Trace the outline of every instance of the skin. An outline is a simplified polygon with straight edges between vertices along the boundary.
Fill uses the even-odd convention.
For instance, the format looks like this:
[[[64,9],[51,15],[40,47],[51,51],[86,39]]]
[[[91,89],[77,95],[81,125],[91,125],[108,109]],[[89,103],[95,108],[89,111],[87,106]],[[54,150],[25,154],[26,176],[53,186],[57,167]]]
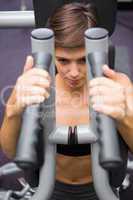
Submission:
[[[73,51],[61,49],[63,48],[57,48],[56,51],[56,63],[58,74],[56,78],[56,91],[57,96],[56,107],[56,119],[58,124],[63,124],[67,125],[72,126],[80,124],[85,124],[89,123],[89,117],[87,97],[87,87],[86,72],[85,53],[84,49],[76,49]],[[81,156],[75,157],[65,156],[57,153],[57,169],[56,178],[61,181],[72,184],[79,184],[90,182],[92,181],[91,170],[91,156]],[[82,114],[80,113],[82,108]],[[77,81],[70,81],[75,80]]]
[[[133,149],[133,127],[132,123],[133,117],[133,93],[131,92],[133,88],[132,84],[128,77],[124,74],[116,72],[108,68],[108,66],[103,66],[103,72],[105,77],[94,78],[94,79],[88,82],[86,78],[85,48],[70,49],[56,48],[55,60],[58,73],[56,77],[56,124],[63,124],[71,126],[89,123],[91,119],[89,115],[88,104],[91,104],[92,108],[98,112],[103,113],[114,118],[116,121],[120,133],[132,151]],[[42,102],[47,98],[49,98],[48,88],[50,87],[51,78],[46,71],[38,69],[32,69],[33,65],[33,59],[28,56],[24,69],[24,73],[18,78],[12,94],[7,103],[5,115],[0,134],[1,144],[3,149],[9,157],[13,157],[15,155],[15,151],[20,129],[22,112],[26,106]],[[56,178],[61,181],[72,184],[84,184],[92,181],[91,170],[91,156],[89,155],[85,156],[73,157],[57,154],[57,159]]]

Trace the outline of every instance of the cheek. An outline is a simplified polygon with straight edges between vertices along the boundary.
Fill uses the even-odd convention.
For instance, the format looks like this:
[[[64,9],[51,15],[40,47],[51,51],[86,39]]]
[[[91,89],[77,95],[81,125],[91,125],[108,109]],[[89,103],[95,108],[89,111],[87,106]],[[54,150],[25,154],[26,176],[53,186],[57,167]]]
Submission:
[[[61,77],[65,77],[66,75],[66,74],[62,68],[62,66],[58,64],[57,66],[56,64],[57,73],[59,73]]]
[[[82,75],[86,76],[87,74],[87,69],[86,64],[84,67],[83,65],[80,71]]]
[[[66,75],[66,73],[64,73],[64,71],[60,68],[58,71],[59,74],[63,77],[67,76]]]

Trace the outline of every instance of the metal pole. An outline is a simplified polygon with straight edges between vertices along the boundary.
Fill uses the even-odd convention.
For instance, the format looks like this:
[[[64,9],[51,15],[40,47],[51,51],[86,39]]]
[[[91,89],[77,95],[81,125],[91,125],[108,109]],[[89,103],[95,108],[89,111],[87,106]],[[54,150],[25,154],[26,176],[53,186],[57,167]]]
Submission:
[[[23,11],[27,10],[26,1],[25,0],[21,0],[20,10]]]
[[[34,11],[1,11],[0,14],[0,28],[26,28],[35,27],[35,22]]]

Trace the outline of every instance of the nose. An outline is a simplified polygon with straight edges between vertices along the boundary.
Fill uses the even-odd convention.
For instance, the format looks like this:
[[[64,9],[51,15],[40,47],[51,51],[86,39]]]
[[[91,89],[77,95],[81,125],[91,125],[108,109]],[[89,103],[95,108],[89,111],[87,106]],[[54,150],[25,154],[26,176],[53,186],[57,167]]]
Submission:
[[[70,76],[72,79],[76,79],[79,75],[79,71],[78,66],[76,63],[72,63],[70,69]]]

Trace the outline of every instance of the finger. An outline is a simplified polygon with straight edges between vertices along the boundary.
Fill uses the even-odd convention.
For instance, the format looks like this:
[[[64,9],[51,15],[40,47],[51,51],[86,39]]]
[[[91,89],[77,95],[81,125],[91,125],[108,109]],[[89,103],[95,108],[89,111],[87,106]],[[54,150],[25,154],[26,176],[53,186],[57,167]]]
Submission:
[[[18,104],[24,105],[22,106],[24,107],[29,106],[35,104],[39,104],[43,102],[44,102],[45,98],[44,96],[38,96],[40,95],[36,96],[27,96],[29,97],[24,96],[19,98],[18,100]]]
[[[33,67],[33,57],[31,56],[27,56],[26,60],[23,71],[24,73],[29,70]]]
[[[102,95],[109,95],[109,96],[118,94],[119,95],[124,94],[124,88],[120,87],[114,87],[116,88],[111,87],[113,88],[106,86],[102,85],[104,86],[96,86],[89,88],[89,96]]]
[[[30,79],[27,79],[27,77],[24,83],[25,83],[25,86],[31,86],[29,85],[33,86],[37,86],[42,87],[45,89],[46,88],[50,88],[50,81],[48,79],[37,76],[34,76],[30,77]]]
[[[108,65],[103,65],[102,70],[103,68],[103,74],[107,77],[115,81],[116,81],[118,77],[117,72],[116,72],[110,68],[109,69]]]
[[[37,86],[33,86],[29,87],[31,86],[25,87],[27,86],[21,86],[23,87],[18,87],[17,92],[17,96],[21,96],[19,97],[23,96],[27,96],[25,97],[32,96],[37,96],[38,95],[46,97],[44,98],[49,98],[50,94],[49,93],[45,88],[42,88]]]
[[[25,87],[21,88],[20,92],[21,92],[21,93],[16,93],[18,94],[16,95],[22,95],[20,94],[23,93],[24,96],[33,96],[38,95],[43,96],[47,98],[49,98],[49,94],[46,89],[40,87],[34,86],[30,87]]]
[[[111,88],[114,87],[112,88],[118,87],[122,87],[119,83],[115,82],[112,80],[108,78],[104,77],[97,77],[99,78],[95,78],[90,81],[89,86],[90,87],[99,86],[103,86],[101,85],[107,86]]]
[[[18,89],[21,93],[21,90],[24,91],[24,89],[32,86],[36,86],[41,87],[45,89],[49,89],[50,87],[50,81],[47,79],[43,77],[44,78],[37,76],[33,76],[29,77],[25,76],[21,76],[17,81],[16,88],[17,91]]]
[[[96,95],[98,96],[94,96],[90,98],[90,101],[91,105],[95,104],[99,104],[112,105],[117,106],[118,105],[119,106],[123,104],[126,104],[126,101],[124,97],[122,95],[120,99],[119,96],[113,96],[111,99],[110,96],[106,96]]]
[[[101,113],[109,116],[115,119],[119,120],[125,117],[126,113],[125,111],[125,107],[115,106],[117,107],[104,105],[94,104],[92,107],[94,110]]]
[[[126,86],[130,85],[130,83],[131,83],[129,78],[126,74],[118,72],[115,71],[111,69],[106,65],[104,65],[103,68],[103,72],[105,76],[113,80],[114,81],[119,82],[117,83],[124,84]]]
[[[31,69],[31,70],[27,72],[25,76],[33,75],[34,76],[38,76],[44,78],[48,78],[46,79],[51,80],[51,78],[48,72],[45,70],[37,68],[35,68]]]

